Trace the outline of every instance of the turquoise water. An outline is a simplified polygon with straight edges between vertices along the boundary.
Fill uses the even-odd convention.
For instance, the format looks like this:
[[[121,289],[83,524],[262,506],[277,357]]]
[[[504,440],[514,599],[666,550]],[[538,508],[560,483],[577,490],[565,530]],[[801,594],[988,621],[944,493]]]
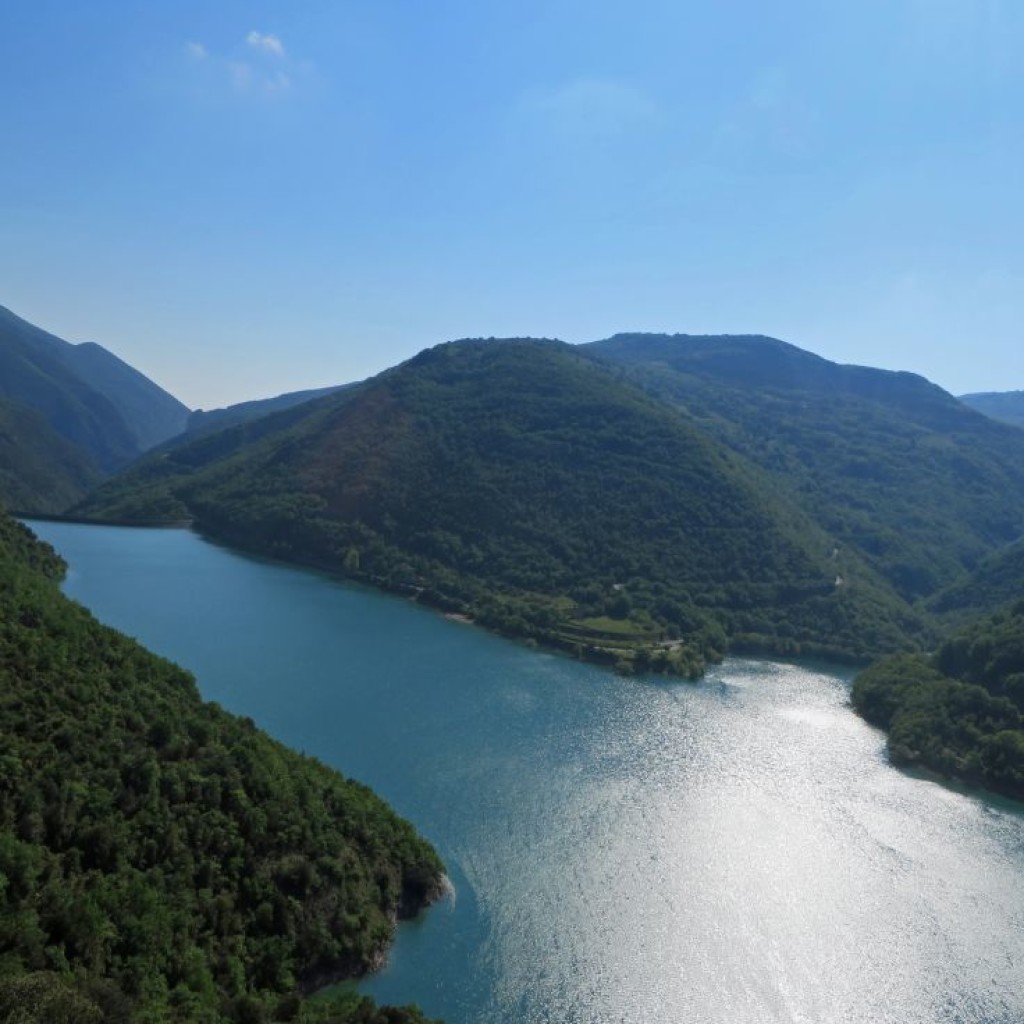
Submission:
[[[894,770],[885,761],[882,737],[847,709],[848,677],[826,668],[731,660],[698,683],[624,680],[591,666],[522,648],[394,598],[230,552],[184,532],[34,523],[72,565],[65,590],[101,618],[196,672],[203,695],[254,719],[273,735],[372,785],[439,847],[456,888],[455,898],[401,928],[389,967],[361,986],[382,1001],[414,1001],[451,1024],[606,1022],[693,1024],[1020,1024],[1024,1019],[1024,823],[1020,805],[956,791]]]

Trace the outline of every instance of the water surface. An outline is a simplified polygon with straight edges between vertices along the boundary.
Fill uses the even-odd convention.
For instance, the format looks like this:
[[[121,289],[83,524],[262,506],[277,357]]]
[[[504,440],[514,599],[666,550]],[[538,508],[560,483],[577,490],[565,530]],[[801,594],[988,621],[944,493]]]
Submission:
[[[890,768],[881,736],[848,710],[848,675],[832,669],[731,660],[697,683],[620,679],[595,667],[517,646],[392,597],[233,553],[185,532],[33,523],[72,565],[65,590],[106,621],[196,672],[203,695],[251,718],[279,738],[370,784],[437,845],[457,888],[457,897],[402,928],[389,967],[361,987],[383,1001],[414,1002],[451,1024],[571,1022],[649,1024],[1020,1024],[1024,1019],[1024,820],[1020,805],[953,790]]]

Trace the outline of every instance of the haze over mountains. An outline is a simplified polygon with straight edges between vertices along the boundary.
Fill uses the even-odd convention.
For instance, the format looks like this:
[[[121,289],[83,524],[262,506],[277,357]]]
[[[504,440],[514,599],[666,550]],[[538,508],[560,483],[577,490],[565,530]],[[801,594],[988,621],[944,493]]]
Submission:
[[[960,395],[960,401],[992,418],[1020,427],[1024,427],[1024,391],[1019,390],[1006,392],[985,392]]]

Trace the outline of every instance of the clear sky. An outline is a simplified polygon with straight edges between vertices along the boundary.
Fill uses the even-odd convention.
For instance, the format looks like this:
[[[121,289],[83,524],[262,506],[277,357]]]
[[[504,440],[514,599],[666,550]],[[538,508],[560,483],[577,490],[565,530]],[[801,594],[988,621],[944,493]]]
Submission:
[[[622,331],[769,333],[837,361],[915,370],[954,392],[1024,388],[1024,6],[1023,0],[484,0],[152,0],[34,0],[0,7],[0,304],[71,341],[97,340],[193,406],[204,407],[364,377],[440,341],[466,336],[537,335],[584,342]]]

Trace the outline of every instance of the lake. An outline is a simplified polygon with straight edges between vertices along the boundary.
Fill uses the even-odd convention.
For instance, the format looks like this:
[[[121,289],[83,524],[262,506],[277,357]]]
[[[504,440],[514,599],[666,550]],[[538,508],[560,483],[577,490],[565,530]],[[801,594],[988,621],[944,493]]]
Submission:
[[[231,552],[185,531],[131,529],[38,522],[32,524],[71,564],[64,590],[103,620],[195,672],[204,696],[253,719],[276,737],[371,785],[438,847],[456,888],[455,897],[400,928],[389,967],[360,986],[381,1001],[411,1002],[452,1024],[576,1022],[646,1024],[1020,1024],[1024,1019],[1024,817],[1021,805],[948,787],[894,770],[886,761],[883,737],[848,709],[849,672],[831,667],[730,659],[700,682],[618,678],[600,668],[518,646],[394,597]]]

